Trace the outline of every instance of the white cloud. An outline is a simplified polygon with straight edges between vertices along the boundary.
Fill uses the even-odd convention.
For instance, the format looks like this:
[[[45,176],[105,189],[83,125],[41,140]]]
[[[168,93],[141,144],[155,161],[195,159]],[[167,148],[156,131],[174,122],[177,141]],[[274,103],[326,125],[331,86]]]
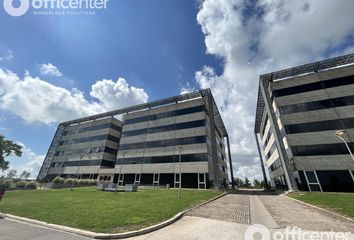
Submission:
[[[201,70],[196,72],[196,81],[200,88],[211,88],[222,114],[232,141],[232,150],[236,176],[262,179],[261,170],[253,132],[258,83],[260,74],[313,61],[318,59],[353,51],[353,46],[347,46],[347,40],[354,35],[354,27],[352,13],[354,2],[347,0],[342,1],[320,0],[307,1],[261,0],[257,2],[237,0],[205,0],[201,5],[197,17],[199,23],[205,36],[205,41],[207,52],[223,59],[224,63],[223,74],[217,75],[212,67],[204,66]]]
[[[14,56],[12,51],[8,49],[7,50],[0,54],[0,61],[10,60],[13,59]]]
[[[40,72],[42,76],[47,76],[62,77],[63,75],[59,70],[57,67],[50,63],[46,63],[48,64],[41,64],[39,68],[40,68]]]
[[[39,122],[41,123],[50,124],[99,113],[135,104],[147,102],[148,96],[143,89],[130,86],[124,79],[120,78],[115,82],[111,80],[100,80],[93,84],[90,94],[94,99],[90,100],[86,99],[81,91],[77,89],[70,90],[53,85],[37,77],[30,76],[29,73],[25,74],[24,78],[20,79],[18,75],[8,70],[4,70],[0,68],[0,108],[8,111],[20,117],[29,123]]]
[[[16,143],[22,146],[22,157],[10,156],[6,158],[10,163],[9,167],[10,167],[8,170],[3,172],[3,175],[6,175],[7,171],[11,169],[12,169],[16,170],[18,175],[22,173],[24,171],[30,172],[31,174],[30,178],[36,179],[34,178],[36,178],[41,167],[44,159],[46,155],[39,155],[33,152],[30,148],[26,147],[23,143]]]

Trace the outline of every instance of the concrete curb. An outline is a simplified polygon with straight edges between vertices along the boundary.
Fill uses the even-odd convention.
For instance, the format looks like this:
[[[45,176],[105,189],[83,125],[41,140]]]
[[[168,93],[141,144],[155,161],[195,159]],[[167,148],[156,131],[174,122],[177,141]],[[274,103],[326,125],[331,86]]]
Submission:
[[[169,219],[165,221],[152,226],[147,227],[139,230],[115,234],[99,233],[78,229],[60,225],[47,223],[42,221],[21,217],[9,214],[5,214],[0,212],[0,217],[7,218],[26,223],[37,225],[48,228],[65,232],[79,235],[95,239],[122,239],[141,235],[149,233],[165,227],[175,222],[181,218],[184,214],[194,209],[204,205],[224,196],[229,193],[225,192],[207,201],[202,203],[176,214],[176,215]]]
[[[337,213],[331,211],[314,205],[304,202],[300,200],[289,197],[286,195],[281,195],[286,198],[294,201],[307,206],[313,208],[320,210],[335,216],[351,222],[354,223],[354,220],[350,218]]]

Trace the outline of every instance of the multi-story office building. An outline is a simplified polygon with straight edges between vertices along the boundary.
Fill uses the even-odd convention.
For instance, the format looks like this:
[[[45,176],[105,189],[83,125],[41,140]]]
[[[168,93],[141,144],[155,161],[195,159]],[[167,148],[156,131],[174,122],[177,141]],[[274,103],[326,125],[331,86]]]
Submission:
[[[93,116],[60,123],[38,177],[39,181],[50,180],[57,176],[88,178],[109,181],[120,185],[136,183],[142,185],[164,185],[168,184],[172,187],[178,187],[181,182],[181,187],[202,188],[227,186],[228,181],[225,145],[225,137],[229,144],[227,133],[210,90],[206,89],[199,91],[113,111]],[[114,117],[118,115],[121,121]]]
[[[354,191],[354,161],[349,150],[354,151],[354,54],[343,56],[271,73],[260,76],[255,128],[255,132],[264,175],[267,168],[273,186],[295,190],[324,191]],[[342,129],[346,134],[340,138],[335,134]],[[348,149],[343,141],[348,144]]]

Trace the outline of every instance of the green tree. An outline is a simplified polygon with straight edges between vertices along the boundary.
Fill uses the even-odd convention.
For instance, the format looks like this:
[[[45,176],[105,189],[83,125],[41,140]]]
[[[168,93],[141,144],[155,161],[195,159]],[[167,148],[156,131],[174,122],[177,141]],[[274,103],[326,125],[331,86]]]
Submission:
[[[245,178],[244,185],[247,189],[248,188],[251,186],[251,183],[249,179],[247,178]]]
[[[17,173],[17,171],[15,170],[9,170],[7,174],[7,178],[10,179],[16,178],[15,177]]]
[[[255,179],[254,178],[253,185],[255,188],[262,188],[263,187],[261,182],[259,180]]]
[[[24,170],[20,175],[20,178],[23,179],[27,180],[30,176],[31,173]]]
[[[244,183],[242,179],[240,178],[235,178],[234,182],[237,187],[239,187],[239,188],[244,186]]]
[[[9,167],[9,162],[5,160],[5,156],[6,157],[12,154],[18,156],[19,158],[22,154],[22,146],[19,145],[9,140],[5,139],[5,137],[1,135],[0,136],[0,170],[2,170],[3,171],[8,169]]]

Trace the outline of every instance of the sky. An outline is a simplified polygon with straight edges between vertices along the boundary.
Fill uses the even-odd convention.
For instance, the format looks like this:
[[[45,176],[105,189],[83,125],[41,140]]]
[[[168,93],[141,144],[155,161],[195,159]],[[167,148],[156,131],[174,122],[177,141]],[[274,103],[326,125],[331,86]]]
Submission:
[[[95,15],[35,15],[32,8],[24,16],[12,17],[0,6],[0,134],[23,145],[23,154],[21,158],[9,157],[11,168],[30,171],[34,178],[37,174],[59,122],[123,107],[154,100],[204,88],[211,88],[230,136],[234,175],[241,178],[262,179],[261,169],[253,132],[259,75],[269,72],[318,60],[354,52],[354,0],[328,0],[295,1],[275,0],[148,0],[109,0],[105,9],[95,10]],[[20,1],[14,0],[14,7]]]

